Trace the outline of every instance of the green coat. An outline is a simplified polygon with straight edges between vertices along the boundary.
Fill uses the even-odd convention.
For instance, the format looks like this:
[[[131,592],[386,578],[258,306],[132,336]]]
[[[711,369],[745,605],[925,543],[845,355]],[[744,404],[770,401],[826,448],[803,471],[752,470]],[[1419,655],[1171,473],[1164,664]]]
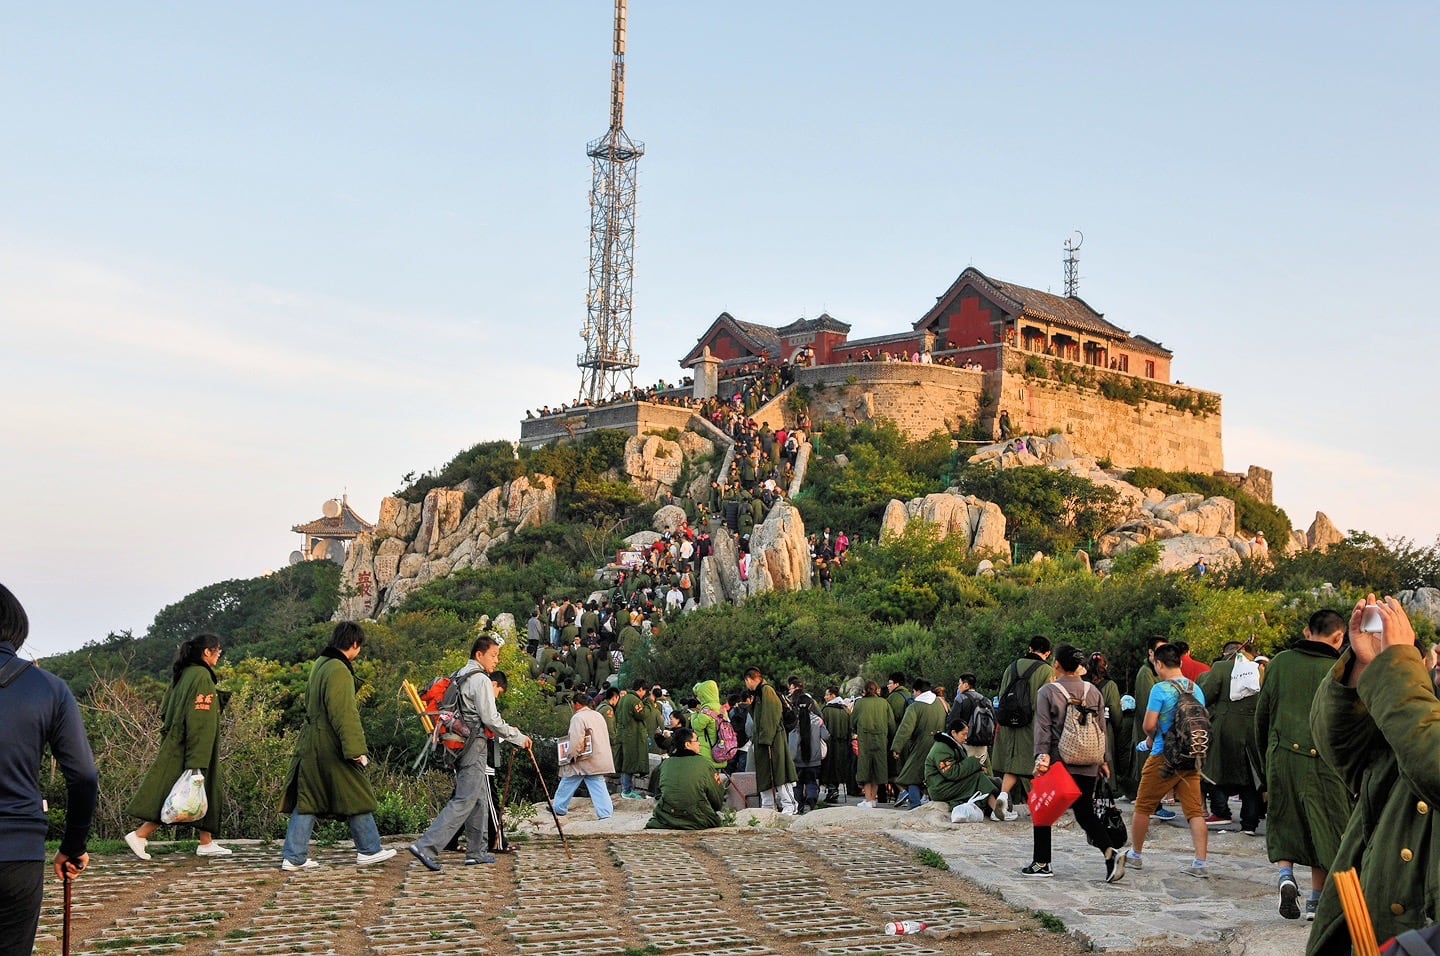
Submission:
[[[857,783],[885,784],[889,778],[888,761],[889,743],[898,725],[892,707],[885,699],[878,697],[863,697],[855,702],[851,716],[859,746],[855,775]]]
[[[924,761],[924,775],[926,790],[932,801],[947,803],[951,809],[967,802],[978,793],[993,794],[998,793],[998,787],[977,758],[968,754],[948,733],[938,732],[933,735],[933,742]]]
[[[219,761],[221,703],[212,671],[201,663],[187,667],[167,692],[162,707],[162,742],[159,752],[126,808],[126,813],[144,821],[159,823],[164,802],[183,771],[198,768],[204,772],[208,809],[204,818],[190,825],[213,834],[218,832],[222,811],[223,790]]]
[[[694,684],[693,691],[701,706],[690,714],[690,727],[695,732],[700,748],[701,754],[714,769],[722,769],[727,763],[714,761],[712,757],[712,749],[720,740],[720,732],[717,725],[717,719],[705,711],[718,715],[719,720],[725,720],[719,698],[718,685],[713,679]]]
[[[573,650],[571,664],[576,682],[588,686],[593,686],[595,674],[595,654],[587,647],[583,645]]]
[[[716,779],[713,763],[699,755],[688,753],[663,760],[659,770],[659,796],[652,817],[646,824],[646,829],[666,829],[693,830],[719,827],[721,822],[718,812],[724,802],[724,790]]]
[[[281,810],[287,814],[296,809],[303,814],[348,817],[374,812],[378,802],[364,769],[354,762],[360,755],[368,755],[368,748],[361,724],[356,697],[356,679],[350,664],[338,651],[327,648],[313,666],[307,686],[306,723],[299,735],[299,742],[286,784]]]
[[[1040,689],[1052,680],[1054,672],[1050,664],[1030,654],[1010,664],[1000,682],[1001,693],[1008,687],[1015,676],[1025,672],[1038,662],[1028,680],[1033,719],[1023,727],[997,726],[997,742],[992,750],[991,763],[993,771],[998,774],[1008,773],[1024,777],[1032,776],[1036,760],[1035,754],[1033,710]]]
[[[1133,799],[1136,795],[1145,755],[1138,753],[1135,748],[1146,736],[1143,727],[1143,717],[1149,697],[1157,678],[1155,671],[1148,661],[1138,668],[1134,681],[1132,694],[1136,703],[1132,716],[1128,755],[1130,760],[1130,771],[1126,778],[1125,793]]]
[[[1329,763],[1324,761],[1311,730],[1311,712],[1318,688],[1324,683],[1339,654],[1321,642],[1303,641],[1276,655],[1267,668],[1260,695],[1256,695],[1255,736],[1268,797],[1266,846],[1271,861],[1287,860],[1330,869],[1352,807],[1351,791]]]
[[[1107,744],[1107,760],[1113,774],[1117,772],[1117,759],[1123,752],[1125,742],[1117,738],[1117,731],[1122,715],[1121,692],[1117,682],[1107,678],[1103,684],[1097,685],[1101,692],[1103,702],[1107,712],[1105,716]]]
[[[829,733],[829,749],[820,771],[820,783],[828,787],[836,787],[849,784],[853,777],[854,756],[852,749],[853,730],[851,713],[840,699],[823,704],[819,713]]]
[[[798,777],[790,752],[783,722],[782,705],[775,689],[767,682],[762,682],[756,690],[750,716],[753,721],[752,750],[756,775],[757,792],[763,793],[777,786],[795,782]]]
[[[1434,824],[1440,804],[1440,707],[1430,675],[1414,647],[1392,647],[1384,651],[1366,668],[1355,690],[1343,685],[1352,660],[1349,652],[1335,665],[1317,693],[1310,719],[1322,758],[1336,768],[1349,788],[1359,795],[1332,865],[1334,871],[1356,868],[1379,941],[1440,919],[1440,828]],[[1307,954],[1349,954],[1350,942],[1335,882],[1327,879],[1307,948]]]
[[[620,748],[618,772],[632,774],[645,774],[649,772],[649,753],[646,726],[646,708],[642,699],[632,691],[623,695],[615,711],[616,735]]]
[[[1218,663],[1208,672],[1201,675],[1197,682],[1210,709],[1212,728],[1210,746],[1203,765],[1204,778],[1221,787],[1252,786],[1256,783],[1251,768],[1252,757],[1256,754],[1255,721],[1259,695],[1252,695],[1237,701],[1230,700],[1230,684],[1236,661],[1232,658]]]
[[[925,782],[925,761],[935,734],[943,731],[947,715],[944,706],[931,695],[932,699],[923,703],[918,696],[906,710],[894,734],[890,747],[891,751],[898,755],[899,766],[895,782],[900,786],[921,785]]]

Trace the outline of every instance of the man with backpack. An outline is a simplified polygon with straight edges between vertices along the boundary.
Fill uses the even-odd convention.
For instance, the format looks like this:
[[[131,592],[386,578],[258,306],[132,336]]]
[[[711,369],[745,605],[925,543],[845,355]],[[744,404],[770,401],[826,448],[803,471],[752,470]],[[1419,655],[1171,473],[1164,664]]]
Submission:
[[[1208,878],[1208,832],[1201,792],[1201,735],[1209,735],[1209,724],[1203,693],[1194,682],[1184,677],[1181,667],[1182,653],[1172,643],[1156,647],[1153,654],[1158,680],[1150,694],[1143,721],[1149,755],[1143,766],[1132,822],[1133,850],[1127,851],[1126,864],[1129,869],[1143,869],[1143,847],[1148,832],[1151,814],[1157,810],[1164,795],[1174,788],[1191,832],[1194,854],[1193,862],[1182,870],[1189,876]]]
[[[1034,769],[1034,706],[1040,689],[1052,680],[1054,671],[1049,662],[1053,646],[1045,635],[1035,635],[1030,640],[1026,654],[1009,665],[1002,676],[1000,705],[997,711],[997,739],[992,752],[992,771],[1002,775],[1001,790],[996,802],[998,818],[1007,822],[1018,819],[1018,812],[1012,808],[1014,790],[1023,780],[1027,786]]]
[[[472,731],[457,762],[455,793],[426,832],[408,851],[431,871],[440,871],[439,854],[459,829],[464,828],[467,842],[466,865],[494,863],[496,858],[485,850],[491,819],[490,788],[486,773],[487,757],[484,730],[488,728],[496,738],[529,750],[533,745],[530,738],[504,721],[498,712],[494,690],[489,674],[498,667],[501,644],[493,637],[484,634],[473,642],[469,662],[451,677],[456,709]]]
[[[966,755],[975,757],[985,768],[989,766],[990,747],[994,745],[997,726],[993,705],[990,700],[976,690],[977,678],[973,673],[960,674],[955,702],[951,709],[947,723],[947,732],[963,725],[969,729],[964,746]]]

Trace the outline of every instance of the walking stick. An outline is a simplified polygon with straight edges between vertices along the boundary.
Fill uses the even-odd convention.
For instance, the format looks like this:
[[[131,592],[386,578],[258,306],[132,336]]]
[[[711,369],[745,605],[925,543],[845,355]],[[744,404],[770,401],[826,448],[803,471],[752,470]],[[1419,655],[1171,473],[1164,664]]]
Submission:
[[[73,879],[67,872],[64,876],[62,935],[62,956],[70,956],[71,927],[72,917],[72,895]]]
[[[532,748],[527,748],[533,765],[544,794],[547,806],[551,813],[568,859],[572,857],[571,852],[561,826],[558,816],[555,812],[547,787]]]

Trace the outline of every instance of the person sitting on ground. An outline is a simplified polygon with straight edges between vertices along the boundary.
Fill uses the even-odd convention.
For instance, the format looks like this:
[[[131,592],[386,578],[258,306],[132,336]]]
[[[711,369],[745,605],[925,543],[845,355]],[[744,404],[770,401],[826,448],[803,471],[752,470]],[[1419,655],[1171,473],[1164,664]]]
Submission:
[[[924,776],[927,790],[932,801],[942,802],[951,810],[970,801],[978,794],[986,794],[986,799],[979,804],[987,819],[992,816],[999,788],[994,779],[987,774],[981,761],[967,752],[966,745],[970,731],[967,723],[951,724],[948,730],[934,733],[933,743],[924,762]]]
[[[659,772],[659,794],[654,812],[646,825],[646,829],[668,829],[693,830],[719,827],[721,822],[718,812],[724,802],[724,790],[711,762],[703,758],[698,739],[690,727],[679,727],[671,735],[671,756],[662,762]]]

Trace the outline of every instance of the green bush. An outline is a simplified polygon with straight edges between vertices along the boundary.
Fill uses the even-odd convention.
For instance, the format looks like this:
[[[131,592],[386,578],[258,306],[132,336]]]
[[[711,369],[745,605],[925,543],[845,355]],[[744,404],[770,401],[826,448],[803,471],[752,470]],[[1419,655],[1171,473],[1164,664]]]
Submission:
[[[1235,502],[1237,523],[1240,528],[1252,532],[1263,532],[1276,552],[1281,549],[1290,541],[1292,527],[1288,515],[1281,509],[1273,505],[1262,503],[1221,477],[1190,472],[1167,472],[1160,469],[1143,467],[1132,470],[1126,480],[1140,488],[1153,487],[1167,494],[1197,493],[1210,497],[1227,497]]]
[[[1007,534],[1023,555],[1041,551],[1048,555],[1068,553],[1082,546],[1088,547],[1096,537],[1123,521],[1125,510],[1115,491],[1069,472],[1033,467],[1000,469],[984,463],[965,466],[960,473],[958,483],[962,491],[999,505],[1007,520]]]

